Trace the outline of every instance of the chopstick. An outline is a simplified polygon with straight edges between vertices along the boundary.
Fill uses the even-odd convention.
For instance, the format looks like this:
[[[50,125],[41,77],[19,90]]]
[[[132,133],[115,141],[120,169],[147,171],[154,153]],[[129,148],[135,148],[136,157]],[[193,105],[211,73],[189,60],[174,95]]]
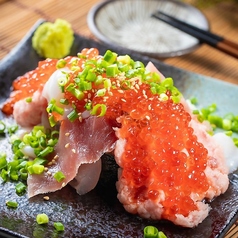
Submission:
[[[152,14],[152,16],[184,32],[198,39],[200,42],[205,43],[213,47],[238,59],[238,44],[223,37],[213,33],[209,31],[204,30],[189,24],[169,15],[160,11],[156,12],[156,13]]]

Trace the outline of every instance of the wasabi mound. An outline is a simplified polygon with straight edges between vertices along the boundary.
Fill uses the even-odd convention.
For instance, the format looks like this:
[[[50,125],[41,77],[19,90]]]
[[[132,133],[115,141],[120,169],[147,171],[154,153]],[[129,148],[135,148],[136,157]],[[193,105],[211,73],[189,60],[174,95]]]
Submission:
[[[70,53],[70,50],[74,40],[74,34],[70,24],[66,21],[61,19],[56,19],[55,23],[47,22],[44,23],[37,28],[32,39],[32,43],[33,47],[40,56],[46,58],[53,58],[58,59],[64,57]]]

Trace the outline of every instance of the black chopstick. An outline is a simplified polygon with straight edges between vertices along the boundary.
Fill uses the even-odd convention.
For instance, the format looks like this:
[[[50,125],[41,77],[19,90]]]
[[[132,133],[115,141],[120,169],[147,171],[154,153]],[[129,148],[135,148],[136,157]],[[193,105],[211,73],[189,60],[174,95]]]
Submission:
[[[238,44],[222,37],[209,31],[204,30],[189,24],[169,15],[160,11],[157,12],[151,15],[154,17],[184,32],[197,38],[200,42],[205,43],[230,55],[238,59]]]

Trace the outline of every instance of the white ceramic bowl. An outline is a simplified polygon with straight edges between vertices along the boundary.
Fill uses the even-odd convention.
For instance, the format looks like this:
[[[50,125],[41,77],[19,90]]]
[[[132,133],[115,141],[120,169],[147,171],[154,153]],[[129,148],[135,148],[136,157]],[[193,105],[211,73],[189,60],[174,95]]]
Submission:
[[[172,57],[182,55],[190,52],[198,48],[200,45],[199,41],[195,38],[161,21],[151,17],[151,14],[159,10],[171,15],[196,26],[206,30],[209,29],[209,24],[205,16],[196,8],[180,1],[172,0],[112,0],[110,1],[103,1],[92,7],[88,14],[88,24],[91,31],[99,40],[105,43],[118,46],[129,49],[133,51],[142,53],[160,58]]]

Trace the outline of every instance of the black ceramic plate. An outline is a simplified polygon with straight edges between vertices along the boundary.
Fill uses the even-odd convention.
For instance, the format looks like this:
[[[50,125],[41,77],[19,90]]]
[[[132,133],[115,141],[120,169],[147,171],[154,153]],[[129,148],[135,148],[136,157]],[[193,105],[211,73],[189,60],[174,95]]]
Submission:
[[[80,196],[68,185],[60,191],[49,194],[50,200],[45,202],[42,195],[37,196],[29,200],[24,196],[19,197],[15,194],[14,185],[10,183],[0,183],[0,237],[78,237],[143,237],[143,228],[147,225],[153,225],[164,232],[169,238],[191,237],[195,238],[200,237],[204,238],[219,237],[223,237],[228,230],[238,217],[237,215],[238,207],[238,177],[236,172],[230,175],[230,185],[226,193],[217,198],[211,202],[211,210],[208,217],[196,228],[189,229],[176,226],[166,221],[160,221],[154,222],[142,219],[134,215],[128,214],[117,200],[115,186],[116,176],[115,169],[111,172],[111,167],[107,165],[96,188],[86,195]],[[212,101],[221,106],[221,114],[230,111],[238,114],[237,101],[238,87],[234,85],[224,83],[218,80],[195,74],[166,65],[156,60],[114,48],[107,45],[103,45],[86,38],[76,35],[74,44],[71,54],[75,54],[85,47],[97,47],[102,55],[109,48],[121,54],[130,54],[134,59],[143,61],[145,63],[151,60],[161,71],[164,75],[173,77],[176,85],[184,94],[188,98],[192,96],[197,96],[202,105],[209,105]],[[7,98],[9,94],[12,81],[19,75],[21,75],[27,71],[35,68],[40,59],[31,46],[31,41],[32,33],[41,22],[38,22],[29,33],[9,55],[0,62],[0,98],[1,102]],[[37,214],[43,212],[48,214],[50,221],[48,225],[37,225],[35,218]],[[65,226],[65,232],[59,234],[54,231],[53,224],[54,221],[61,221]],[[6,200],[17,200],[20,206],[16,209],[9,209],[5,204]],[[0,144],[0,151],[5,150],[11,151],[2,140]],[[105,156],[105,160],[110,161],[113,168],[113,162],[110,157]]]

